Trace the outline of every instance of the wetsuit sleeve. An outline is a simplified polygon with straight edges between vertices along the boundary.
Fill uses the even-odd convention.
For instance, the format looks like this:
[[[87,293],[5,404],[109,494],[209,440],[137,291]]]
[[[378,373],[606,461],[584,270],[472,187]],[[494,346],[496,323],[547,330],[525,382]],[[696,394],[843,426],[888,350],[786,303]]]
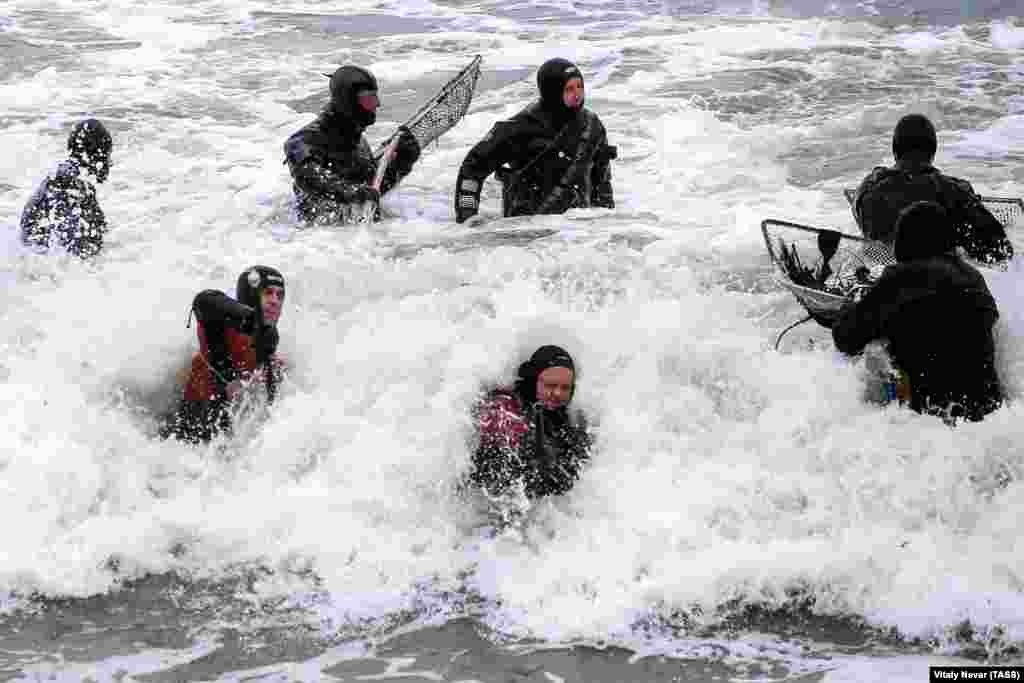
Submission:
[[[226,384],[238,378],[238,373],[231,360],[225,338],[225,328],[237,329],[245,333],[250,333],[255,319],[255,312],[252,308],[234,300],[218,290],[204,290],[193,299],[193,311],[202,325],[208,351],[206,360],[213,372],[213,377],[219,396],[224,399]]]
[[[402,127],[400,131],[399,143],[396,148],[396,157],[391,161],[386,170],[380,188],[381,194],[385,194],[392,189],[407,175],[411,172],[413,166],[420,157],[421,151],[419,143],[407,128]]]
[[[219,290],[205,290],[196,295],[193,301],[193,310],[197,318],[206,326],[215,324],[239,330],[245,333],[250,333],[255,319],[255,313],[254,309],[231,298]]]
[[[558,495],[568,492],[579,478],[584,464],[588,459],[592,441],[584,425],[568,427],[560,432],[555,439],[548,441],[545,445],[551,452],[537,463],[543,484],[542,489],[545,493]]]
[[[285,156],[293,180],[300,189],[309,194],[330,197],[342,203],[351,203],[365,201],[368,197],[366,183],[352,182],[345,180],[342,176],[331,169],[319,158],[300,135],[296,133],[285,144]]]
[[[520,442],[528,427],[516,401],[512,397],[500,395],[483,401],[476,409],[476,414],[479,442],[472,459],[474,468],[471,478],[473,482],[495,492],[499,492],[504,489],[515,479],[522,475],[522,462],[519,456]]]
[[[48,177],[37,189],[27,203],[23,211],[20,224],[22,241],[26,246],[38,248],[45,248],[49,245],[50,231],[50,226],[39,219],[48,213],[49,209],[48,195],[50,181]]]
[[[592,206],[611,209],[615,207],[611,177],[611,160],[617,158],[617,148],[612,146],[608,145],[606,133],[602,127],[600,140],[598,144],[591,175],[592,194],[590,201]]]
[[[455,193],[455,214],[457,223],[461,223],[478,212],[480,196],[484,180],[503,164],[512,160],[515,154],[516,125],[511,121],[503,121],[496,124],[484,139],[477,143],[466,156],[459,170]]]
[[[874,287],[858,302],[844,307],[832,328],[833,338],[837,349],[845,354],[854,355],[860,353],[869,342],[885,337],[890,321],[909,300],[928,295],[928,291],[920,291],[919,287],[906,285],[908,278],[902,277],[905,267],[899,265],[888,267]]]
[[[959,245],[963,247],[971,258],[981,262],[990,263],[1002,262],[1012,258],[1014,251],[1003,226],[989,211],[967,181],[949,178],[955,189],[954,210],[959,233],[958,238]]]
[[[883,176],[888,170],[884,167],[877,167],[866,176],[857,189],[851,208],[854,217],[862,234],[872,239],[878,239],[879,229],[874,224],[871,202],[867,196],[871,191],[877,187]]]

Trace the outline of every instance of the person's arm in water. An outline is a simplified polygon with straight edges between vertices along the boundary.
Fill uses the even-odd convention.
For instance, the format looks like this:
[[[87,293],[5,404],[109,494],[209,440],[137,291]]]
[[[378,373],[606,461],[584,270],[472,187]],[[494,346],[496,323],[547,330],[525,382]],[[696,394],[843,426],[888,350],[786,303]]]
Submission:
[[[285,154],[289,169],[294,181],[298,187],[309,194],[329,197],[341,203],[357,203],[379,200],[379,193],[374,190],[368,184],[372,178],[364,182],[354,182],[347,180],[327,166],[302,138],[301,131],[290,138],[285,144]]]
[[[75,219],[78,223],[74,227],[75,240],[69,245],[69,251],[82,258],[94,256],[102,250],[104,237],[108,227],[105,216],[99,204],[93,187],[88,186],[81,198],[78,214]]]
[[[984,263],[996,263],[1006,261],[1013,257],[1014,251],[1003,226],[984,205],[979,195],[975,193],[971,185],[967,181],[950,178],[957,190],[952,213],[958,228],[958,242],[966,251],[971,258]]]
[[[235,300],[218,290],[204,290],[194,297],[192,309],[202,326],[208,349],[206,361],[210,367],[218,395],[224,398],[232,398],[229,387],[239,379],[239,372],[232,361],[225,338],[225,330],[229,327],[251,335],[256,324],[256,310]]]
[[[611,209],[615,208],[614,196],[611,181],[611,160],[617,158],[617,147],[608,145],[606,132],[602,129],[601,136],[594,159],[591,175],[592,195],[590,199],[592,206]]]
[[[403,126],[399,133],[399,141],[395,151],[395,156],[390,162],[384,174],[380,189],[382,195],[394,188],[403,178],[411,172],[413,166],[419,158],[421,153],[420,145],[409,129]]]
[[[546,494],[560,495],[570,490],[579,478],[583,463],[588,460],[591,441],[584,424],[566,424],[559,428],[552,429],[540,403],[534,405],[534,433],[535,445],[533,449],[535,460],[534,464],[538,477],[542,482],[542,491]]]
[[[479,201],[484,181],[502,165],[514,157],[517,135],[517,125],[512,121],[501,121],[494,125],[486,137],[475,145],[466,156],[460,168],[456,184],[455,199],[455,210],[456,220],[459,224],[478,213]]]
[[[888,318],[898,311],[900,292],[899,279],[894,265],[886,269],[876,285],[859,302],[849,304],[844,307],[832,328],[833,339],[836,347],[840,352],[850,355],[856,355],[863,351],[867,344],[884,336]]]

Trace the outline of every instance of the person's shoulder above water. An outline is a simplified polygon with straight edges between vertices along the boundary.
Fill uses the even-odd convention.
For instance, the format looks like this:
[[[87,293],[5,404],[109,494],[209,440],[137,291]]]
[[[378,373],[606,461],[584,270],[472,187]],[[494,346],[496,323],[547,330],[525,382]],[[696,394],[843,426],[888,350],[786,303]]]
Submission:
[[[455,194],[455,219],[459,224],[477,214],[484,181],[494,172],[502,184],[502,215],[507,216],[561,213],[571,208],[599,207],[614,208],[610,163],[616,156],[614,148],[608,145],[606,130],[597,115],[586,109],[583,74],[576,65],[561,57],[544,62],[537,72],[538,99],[510,119],[495,124],[486,136],[469,151],[460,167]]]
[[[379,218],[380,197],[396,186],[410,171],[420,155],[419,144],[408,129],[400,129],[398,145],[378,188],[373,184],[377,163],[363,134],[366,129],[375,123],[380,100],[377,81],[373,74],[362,67],[347,65],[338,68],[330,77],[330,100],[316,119],[294,133],[284,143],[285,159],[292,177],[296,211],[304,221],[335,225],[346,222],[354,206],[371,203],[375,206],[374,217]]]
[[[95,189],[89,179],[101,184],[107,179],[111,165],[112,139],[106,127],[97,119],[86,119],[74,125],[67,142],[68,158],[57,166],[57,170],[46,177],[28,200],[21,217],[21,240],[27,246],[44,251],[54,244],[66,249],[71,253],[84,258],[94,256],[102,250],[104,233],[108,230],[106,219],[99,205]]]
[[[575,392],[575,364],[570,355],[560,347],[549,345],[538,348],[518,369],[518,377],[513,387],[500,387],[488,393],[477,405],[476,412],[479,441],[473,457],[474,468],[470,480],[495,494],[519,487],[531,498],[567,492],[579,477],[582,465],[589,457],[590,439],[583,422],[570,414],[569,405]]]

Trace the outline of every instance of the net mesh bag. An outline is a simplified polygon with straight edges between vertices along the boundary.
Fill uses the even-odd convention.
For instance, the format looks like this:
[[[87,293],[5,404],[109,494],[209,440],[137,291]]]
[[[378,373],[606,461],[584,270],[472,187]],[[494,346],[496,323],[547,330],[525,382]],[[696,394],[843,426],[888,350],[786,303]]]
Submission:
[[[429,101],[423,106],[403,125],[408,128],[419,144],[421,148],[432,142],[456,125],[466,114],[471,103],[479,76],[482,57],[478,55],[456,76],[452,79]],[[380,151],[392,140],[393,136],[381,145]]]
[[[1024,215],[1024,200],[1017,198],[981,197],[983,204],[1004,227],[1008,229],[1012,227],[1019,222],[1022,215]]]
[[[885,267],[895,262],[890,246],[880,242],[870,241],[855,236],[780,221],[766,220],[761,226],[776,273],[776,280],[794,295],[812,317],[822,324],[829,324],[837,318],[843,306],[868,289],[877,281]],[[822,245],[830,239],[835,243],[830,257],[826,259]]]

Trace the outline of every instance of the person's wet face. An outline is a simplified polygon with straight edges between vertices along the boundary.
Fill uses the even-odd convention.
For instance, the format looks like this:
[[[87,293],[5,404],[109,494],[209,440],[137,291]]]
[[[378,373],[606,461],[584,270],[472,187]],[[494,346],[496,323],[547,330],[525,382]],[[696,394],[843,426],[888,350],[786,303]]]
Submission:
[[[537,397],[547,409],[554,410],[567,404],[572,396],[574,380],[574,374],[572,370],[562,367],[552,367],[544,370],[537,376],[536,391]]]
[[[563,91],[563,102],[567,108],[575,110],[580,108],[583,104],[584,100],[584,85],[581,78],[571,78],[565,85]]]
[[[281,313],[285,293],[282,287],[272,285],[261,289],[260,298],[263,320],[265,324],[276,325]]]

